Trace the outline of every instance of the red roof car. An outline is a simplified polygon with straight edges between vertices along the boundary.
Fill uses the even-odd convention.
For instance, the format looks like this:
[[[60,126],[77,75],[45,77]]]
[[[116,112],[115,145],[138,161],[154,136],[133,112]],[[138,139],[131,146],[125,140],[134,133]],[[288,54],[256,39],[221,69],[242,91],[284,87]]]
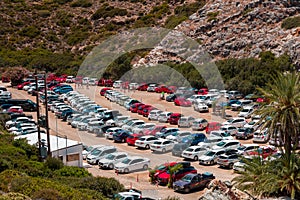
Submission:
[[[202,88],[198,90],[198,94],[200,95],[204,95],[208,94],[208,88]]]
[[[170,115],[169,122],[170,124],[177,125],[179,120],[183,115],[179,113],[173,113]]]
[[[127,144],[131,146],[134,146],[135,145],[135,141],[141,137],[142,136],[144,136],[142,134],[138,134],[134,133],[134,134],[129,135],[126,140]]]
[[[130,111],[133,113],[137,113],[139,107],[146,104],[141,103],[133,103],[130,107]]]
[[[211,131],[218,130],[221,128],[222,124],[218,122],[209,122],[206,128],[206,134],[209,134]]]
[[[196,169],[192,166],[188,166],[190,167],[185,167],[180,169],[176,172],[175,172],[173,176],[173,180],[174,182],[180,179],[186,175],[187,174],[195,174],[197,173],[197,169]],[[166,172],[161,173],[157,176],[159,184],[161,185],[165,185],[168,184],[169,178],[170,176],[169,171],[164,171]]]
[[[162,85],[155,88],[155,90],[156,93],[162,93],[162,92],[171,94],[172,93],[174,92],[169,88],[166,86]]]
[[[147,107],[143,109],[142,114],[144,117],[148,117],[149,113],[153,110],[157,108],[150,106],[152,107]]]
[[[7,111],[7,112],[12,113],[23,113],[23,110],[21,106],[11,106]]]
[[[190,107],[192,105],[191,101],[187,100],[186,99],[182,97],[179,97],[175,99],[174,102],[175,105],[178,106]]]
[[[142,91],[147,91],[148,85],[147,83],[144,83],[140,84],[137,88],[137,90]]]
[[[253,156],[260,156],[264,159],[265,159],[270,156],[271,156],[277,152],[276,148],[269,146],[262,146],[262,147],[255,149],[256,150],[246,152],[246,155]]]
[[[142,113],[145,108],[150,107],[151,107],[151,105],[145,104],[146,105],[142,105],[138,107],[137,113],[140,115],[144,114]]]
[[[111,90],[111,88],[102,88],[100,91],[100,95],[103,96],[105,95],[103,94],[105,94],[107,90]]]
[[[144,130],[143,134],[146,135],[155,135],[156,133],[161,131],[162,129],[167,127],[168,126],[161,125],[157,125],[152,128],[145,130]]]
[[[18,85],[17,88],[18,90],[22,90],[24,86],[29,84],[32,82],[26,81],[28,82],[23,82],[23,83]]]

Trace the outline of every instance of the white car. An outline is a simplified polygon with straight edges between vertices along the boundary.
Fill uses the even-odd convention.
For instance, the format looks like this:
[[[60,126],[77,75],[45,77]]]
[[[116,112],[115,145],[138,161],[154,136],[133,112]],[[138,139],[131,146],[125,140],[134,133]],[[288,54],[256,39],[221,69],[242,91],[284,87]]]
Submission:
[[[209,112],[209,108],[208,107],[203,100],[199,99],[198,99],[194,101],[193,106],[194,110],[200,112]]]
[[[116,164],[115,163],[115,168],[114,168],[117,173],[128,173],[132,171],[141,170],[148,170],[150,164],[150,160],[147,158],[135,156],[128,156],[127,158],[120,162]]]
[[[209,133],[209,137],[220,137],[224,139],[222,140],[231,140],[235,139],[230,135],[231,134],[224,131],[214,131],[216,130],[212,131]]]
[[[67,76],[66,81],[66,83],[73,83],[74,81],[74,76]]]
[[[89,164],[98,164],[99,160],[103,158],[108,154],[110,154],[115,152],[118,150],[113,146],[101,146],[103,147],[99,147],[94,149],[88,154],[86,159]]]
[[[225,151],[221,149],[222,150],[210,150],[208,151],[203,155],[199,157],[199,164],[206,165],[212,165],[217,163],[218,156],[219,156],[225,153]]]
[[[137,83],[130,83],[128,86],[130,90],[136,90],[139,86],[139,84]]]
[[[178,121],[178,127],[191,127],[193,122],[195,119],[194,117],[189,116],[187,117],[181,117]]]
[[[111,139],[112,141],[113,137],[113,134],[122,130],[122,128],[117,127],[114,127],[107,129],[104,135],[105,138],[107,139]]]
[[[160,140],[157,137],[149,135],[150,136],[143,136],[139,138],[139,139],[135,141],[135,146],[139,148],[141,148],[150,149],[150,145],[154,143],[154,142]]]
[[[148,116],[148,120],[154,120],[154,121],[158,120],[159,115],[163,112],[160,110],[154,110],[150,111],[150,112]]]
[[[212,147],[213,150],[222,150],[220,149],[224,150],[231,149],[236,149],[241,145],[239,141],[235,140],[225,140],[221,141],[217,144],[213,146]]]
[[[146,123],[139,125],[133,128],[132,131],[134,133],[143,133],[144,130],[155,127],[157,125],[154,123]]]
[[[91,145],[93,146],[88,146],[87,148],[82,151],[82,155],[84,160],[86,160],[88,154],[93,150],[97,148],[103,147],[105,145]]]
[[[190,131],[176,131],[178,132],[174,132],[173,134],[167,136],[166,139],[171,140],[177,142],[181,141],[183,137],[186,137],[192,134]]]
[[[5,127],[8,128],[9,128],[15,125],[16,124],[21,122],[22,123],[28,122],[29,121],[34,122],[34,120],[27,117],[19,117],[13,120],[10,120],[5,123]]]
[[[223,125],[225,126],[221,126],[220,129],[220,130],[230,134],[231,136],[235,136],[238,131],[238,128],[232,125]]]
[[[159,122],[168,122],[168,118],[169,119],[171,114],[173,113],[170,112],[163,112],[159,114],[158,119]]]
[[[6,130],[10,132],[17,131],[22,128],[27,127],[36,127],[36,124],[34,123],[20,123],[15,126],[10,127],[12,128],[10,128]]]
[[[239,118],[234,118],[230,119],[227,121],[222,123],[222,125],[232,125],[238,128],[241,127],[242,127],[247,123],[245,119],[246,118],[242,118],[238,117]]]
[[[169,140],[165,139],[158,139],[160,140],[153,142],[155,143],[150,144],[150,149],[155,152],[160,152],[164,153],[168,151],[171,151],[173,148],[175,144],[174,141]]]
[[[262,143],[267,143],[269,141],[268,128],[261,130],[260,129],[254,132],[253,138],[253,142]]]
[[[207,138],[202,142],[199,142],[198,145],[199,146],[209,149],[213,146],[217,144],[218,143],[224,139],[221,137],[209,137]]]
[[[244,154],[250,151],[254,151],[254,150],[259,148],[259,145],[255,144],[245,144],[241,145],[241,146],[237,148],[238,152],[238,154]]]
[[[98,163],[100,169],[101,168],[110,169],[114,169],[115,164],[116,164],[122,161],[128,157],[128,154],[124,152],[114,152],[116,153],[112,153],[105,156],[104,158],[100,159]]]
[[[250,128],[257,129],[259,126],[259,124],[258,124],[260,120],[255,119],[251,121],[244,125],[244,128]]]
[[[191,159],[196,161],[198,160],[200,156],[204,155],[207,151],[207,148],[206,148],[199,146],[193,146],[189,147],[182,152],[181,156],[184,158]]]
[[[245,159],[246,159],[250,161],[253,159],[251,156],[244,156],[244,158],[240,160],[239,161],[234,163],[233,166],[233,170],[236,172],[241,172],[245,171],[245,167],[246,163],[242,160]]]
[[[240,112],[239,111],[238,117],[243,117],[247,119],[248,118],[250,118],[254,111],[255,110],[251,107],[245,106],[245,108],[244,106]]]
[[[206,119],[202,118],[198,118],[194,120],[192,124],[192,130],[196,130],[195,131],[199,130],[203,130],[207,127],[208,123],[208,121]]]

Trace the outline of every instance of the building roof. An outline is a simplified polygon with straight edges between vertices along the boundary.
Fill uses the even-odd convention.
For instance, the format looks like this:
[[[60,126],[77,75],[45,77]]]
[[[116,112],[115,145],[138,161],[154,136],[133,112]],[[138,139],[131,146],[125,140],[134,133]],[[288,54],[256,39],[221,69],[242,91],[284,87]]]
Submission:
[[[81,144],[81,142],[76,141],[68,139],[63,136],[58,136],[50,135],[50,146],[51,152],[68,147],[75,146],[73,145]],[[38,140],[38,134],[36,133],[32,133],[34,134],[20,135],[15,137],[15,139],[17,139],[26,138],[29,144],[32,145],[37,144]],[[41,140],[45,140],[46,145],[47,143],[47,136],[45,133],[41,133]]]

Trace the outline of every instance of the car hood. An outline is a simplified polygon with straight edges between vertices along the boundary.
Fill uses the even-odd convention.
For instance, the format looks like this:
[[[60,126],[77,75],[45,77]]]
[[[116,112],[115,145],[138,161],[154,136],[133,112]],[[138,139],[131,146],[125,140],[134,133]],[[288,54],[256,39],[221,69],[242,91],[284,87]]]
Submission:
[[[123,163],[118,163],[114,166],[118,168],[123,168],[128,167],[128,165]]]
[[[200,156],[199,159],[200,160],[211,160],[213,157],[202,155],[204,156]]]
[[[104,163],[109,163],[113,161],[105,158],[104,159],[100,159],[99,162]]]
[[[177,180],[179,181],[174,182],[174,185],[178,186],[182,187],[180,186],[184,186],[188,184],[189,184],[189,182],[181,180]]]
[[[164,172],[162,174],[161,172],[158,176],[158,178],[162,178],[166,179],[170,177],[170,175],[168,173]]]

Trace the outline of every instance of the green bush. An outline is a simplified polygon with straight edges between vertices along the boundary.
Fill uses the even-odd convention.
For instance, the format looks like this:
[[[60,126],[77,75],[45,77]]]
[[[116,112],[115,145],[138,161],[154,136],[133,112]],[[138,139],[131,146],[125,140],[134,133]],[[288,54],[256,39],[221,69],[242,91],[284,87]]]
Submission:
[[[40,10],[39,12],[38,10],[38,15],[43,18],[46,18],[50,16],[51,14],[52,13],[48,10]]]
[[[290,17],[284,20],[282,23],[281,27],[285,29],[290,29],[298,27],[300,27],[300,16],[296,16],[298,17]]]
[[[41,31],[35,26],[28,26],[26,27],[25,27],[19,31],[19,35],[24,36],[26,36],[30,38],[34,38],[40,35]]]
[[[83,41],[88,38],[89,34],[87,31],[82,31],[80,28],[74,31],[70,34],[66,35],[67,44],[72,45],[78,44],[79,43]]]
[[[71,7],[81,7],[85,8],[90,7],[92,6],[92,2],[91,2],[88,0],[78,0],[76,1],[72,3],[71,2]]]
[[[111,17],[111,18],[117,16],[124,16],[128,14],[128,11],[125,9],[120,8],[116,8],[112,6],[106,4],[101,7],[92,15],[91,19],[94,20],[98,20],[96,19]]]
[[[52,157],[48,157],[45,162],[45,167],[50,168],[48,169],[55,171],[53,170],[58,170],[62,168],[63,168],[63,162],[60,160],[56,158]]]
[[[83,177],[88,177],[92,175],[86,170],[87,169],[71,166],[64,166],[64,167],[55,171],[54,174],[57,176],[74,177],[78,177],[82,178]]]

